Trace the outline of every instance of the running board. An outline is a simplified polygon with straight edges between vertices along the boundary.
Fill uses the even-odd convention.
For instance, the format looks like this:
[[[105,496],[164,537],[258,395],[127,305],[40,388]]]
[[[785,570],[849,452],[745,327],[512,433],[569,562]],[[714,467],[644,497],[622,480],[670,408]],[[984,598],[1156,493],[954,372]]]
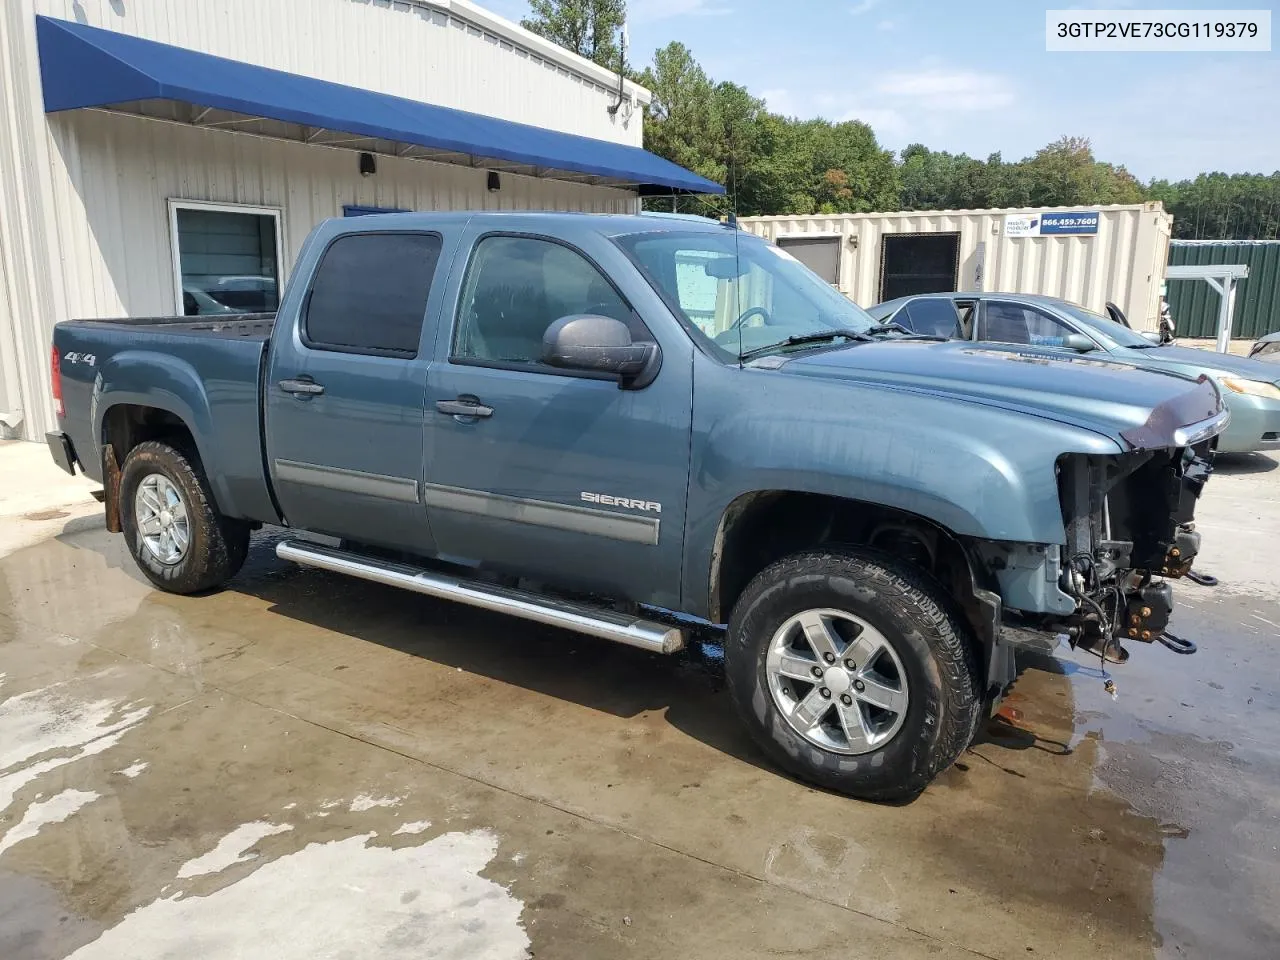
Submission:
[[[679,628],[639,618],[615,611],[542,596],[523,590],[511,589],[351,553],[316,544],[294,540],[279,543],[276,550],[279,558],[400,588],[441,599],[450,600],[663,654],[673,653],[685,647],[685,635]]]

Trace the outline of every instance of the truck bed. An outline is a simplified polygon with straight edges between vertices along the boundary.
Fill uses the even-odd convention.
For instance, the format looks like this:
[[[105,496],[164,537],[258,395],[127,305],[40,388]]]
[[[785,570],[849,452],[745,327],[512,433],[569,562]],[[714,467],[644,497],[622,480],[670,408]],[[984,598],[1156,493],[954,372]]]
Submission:
[[[247,314],[222,317],[192,317],[182,316],[71,320],[56,325],[52,342],[59,357],[65,415],[59,420],[86,475],[102,481],[101,446],[107,416],[133,417],[130,408],[151,408],[166,412],[189,427],[220,507],[229,516],[264,521],[276,519],[265,471],[261,443],[262,419],[261,396],[264,359],[274,320],[274,314]],[[99,396],[110,396],[109,404],[100,403]]]
[[[272,313],[232,315],[220,317],[163,316],[155,317],[126,317],[70,321],[73,325],[92,328],[103,326],[126,326],[134,330],[152,329],[166,334],[200,336],[264,341],[270,338],[276,315]]]

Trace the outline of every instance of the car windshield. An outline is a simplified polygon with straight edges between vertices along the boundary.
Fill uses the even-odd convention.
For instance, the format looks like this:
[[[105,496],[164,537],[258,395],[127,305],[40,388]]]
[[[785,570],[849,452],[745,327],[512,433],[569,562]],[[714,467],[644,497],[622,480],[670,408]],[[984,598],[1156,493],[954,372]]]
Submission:
[[[1106,341],[1110,347],[1123,347],[1150,348],[1157,345],[1139,333],[1113,320],[1108,316],[1096,313],[1074,303],[1062,301],[1057,303],[1058,308],[1073,319],[1087,327],[1091,333]]]
[[[726,228],[718,231],[648,232],[618,237],[615,242],[636,262],[657,290],[686,323],[722,359],[735,361],[746,354],[800,348],[788,338],[807,338],[825,333],[861,334],[873,326],[872,318],[784,250],[747,233]]]

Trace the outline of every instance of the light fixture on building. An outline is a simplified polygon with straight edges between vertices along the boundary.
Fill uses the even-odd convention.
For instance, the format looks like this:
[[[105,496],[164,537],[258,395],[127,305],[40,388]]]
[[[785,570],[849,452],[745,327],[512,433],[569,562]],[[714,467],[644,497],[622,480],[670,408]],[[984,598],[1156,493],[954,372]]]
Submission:
[[[368,176],[376,174],[376,161],[374,155],[368,152],[361,152],[359,155],[359,171],[362,176]]]
[[[498,171],[489,171],[487,178],[487,188],[489,192],[498,192],[501,188],[500,177]]]

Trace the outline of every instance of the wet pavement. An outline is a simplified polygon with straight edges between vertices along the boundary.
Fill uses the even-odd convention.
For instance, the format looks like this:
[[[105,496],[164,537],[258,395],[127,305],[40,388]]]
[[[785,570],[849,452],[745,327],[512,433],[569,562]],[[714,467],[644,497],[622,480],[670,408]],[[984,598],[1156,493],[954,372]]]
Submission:
[[[72,519],[60,536],[0,557],[0,958],[309,958],[854,956],[899,957],[1274,957],[1280,934],[1280,600],[1280,569],[1268,552],[1280,536],[1280,473],[1267,458],[1240,458],[1213,480],[1201,512],[1206,569],[1224,578],[1216,591],[1179,583],[1176,628],[1202,645],[1191,658],[1140,644],[1109,697],[1096,661],[1070,653],[1026,659],[1010,700],[979,743],[913,804],[863,804],[798,784],[768,766],[737,724],[713,663],[664,658],[276,561],[271,534],[256,537],[249,564],[227,591],[190,599],[158,594],[143,583],[122,543],[94,518]]]

